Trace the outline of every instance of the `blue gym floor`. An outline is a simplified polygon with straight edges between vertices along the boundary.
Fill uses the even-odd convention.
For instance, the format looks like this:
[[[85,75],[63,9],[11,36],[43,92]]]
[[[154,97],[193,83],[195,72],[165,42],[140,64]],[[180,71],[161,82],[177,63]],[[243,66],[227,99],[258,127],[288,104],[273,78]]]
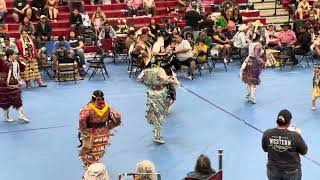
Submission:
[[[110,79],[104,81],[99,73],[94,79],[79,81],[75,84],[71,82],[65,82],[60,85],[56,82],[49,81],[43,76],[48,84],[48,88],[36,88],[23,91],[23,99],[25,111],[32,123],[26,124],[0,122],[0,180],[80,180],[83,173],[81,163],[78,159],[78,149],[77,128],[79,111],[89,100],[92,92],[97,89],[104,90],[107,102],[122,114],[123,125],[118,127],[102,161],[106,164],[112,180],[116,180],[119,173],[135,171],[136,162],[146,159],[153,161],[164,180],[179,180],[185,177],[186,173],[193,170],[198,155],[202,153],[209,155],[213,168],[218,169],[217,149],[224,149],[224,180],[266,180],[266,164],[267,158],[261,147],[261,140],[262,134],[226,113],[216,108],[182,88],[177,88],[177,100],[164,128],[165,145],[155,145],[152,141],[152,127],[145,120],[146,89],[143,85],[136,82],[135,77],[128,78],[127,64],[108,64]],[[293,124],[302,129],[303,136],[309,148],[308,157],[320,162],[320,108],[314,113],[311,109],[312,75],[314,68],[305,68],[301,65],[291,70],[267,69],[262,72],[262,83],[257,89],[257,104],[253,105],[246,102],[245,97],[245,88],[239,77],[239,66],[236,62],[228,66],[228,72],[224,71],[223,67],[220,63],[211,75],[205,70],[202,77],[197,76],[193,82],[185,79],[183,74],[178,74],[184,86],[255,126],[263,131],[276,125],[275,120],[278,112],[283,108],[287,108],[293,113]],[[303,180],[320,180],[320,166],[302,157]],[[13,116],[17,117],[16,112],[11,111]]]

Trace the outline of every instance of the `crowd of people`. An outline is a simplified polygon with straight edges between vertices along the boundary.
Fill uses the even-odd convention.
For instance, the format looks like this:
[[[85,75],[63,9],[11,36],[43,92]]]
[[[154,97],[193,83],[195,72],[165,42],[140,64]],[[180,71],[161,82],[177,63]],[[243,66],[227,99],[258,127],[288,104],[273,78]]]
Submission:
[[[240,71],[242,81],[246,84],[248,92],[246,97],[249,102],[256,103],[255,90],[261,81],[260,76],[262,69],[271,66],[279,66],[278,55],[271,52],[277,52],[288,57],[288,62],[292,62],[293,66],[300,63],[296,56],[313,52],[314,56],[320,56],[320,40],[318,33],[320,27],[319,18],[319,10],[312,14],[308,2],[303,0],[298,4],[297,14],[302,21],[295,23],[293,27],[289,24],[282,24],[279,32],[273,24],[264,25],[258,20],[254,22],[245,22],[237,6],[224,7],[222,12],[206,13],[203,5],[200,0],[189,2],[179,1],[179,5],[185,10],[183,17],[186,27],[180,27],[170,18],[163,18],[163,24],[157,23],[155,18],[151,18],[149,25],[139,29],[129,28],[123,40],[124,48],[133,62],[137,64],[142,72],[137,79],[148,86],[147,121],[154,126],[154,142],[160,144],[165,143],[161,133],[169,108],[175,100],[175,86],[180,84],[175,77],[175,72],[179,72],[185,65],[188,70],[186,76],[189,80],[194,80],[197,67],[203,69],[203,64],[212,56],[220,57],[223,63],[227,64],[239,59],[242,65]],[[30,4],[25,0],[14,0],[12,16],[15,22],[21,23],[19,27],[20,38],[13,43],[6,35],[0,49],[5,52],[0,64],[1,75],[0,90],[0,106],[4,111],[4,119],[8,122],[15,121],[10,117],[9,110],[11,106],[19,111],[19,119],[25,123],[30,122],[23,112],[20,86],[25,82],[27,88],[32,88],[32,80],[35,80],[39,87],[47,87],[40,75],[38,66],[47,63],[45,43],[55,39],[52,35],[53,28],[51,22],[59,21],[58,5],[67,4],[70,8],[70,31],[67,37],[60,35],[54,43],[52,53],[52,67],[55,77],[59,63],[75,62],[80,78],[86,76],[86,58],[84,54],[85,41],[84,34],[93,34],[96,38],[92,42],[102,49],[108,47],[109,54],[113,55],[113,46],[120,37],[111,21],[107,19],[102,9],[98,6],[91,18],[84,10],[84,1],[72,0],[65,1],[51,0],[44,1],[34,0]],[[95,91],[90,102],[81,110],[79,123],[81,146],[80,155],[86,170],[85,179],[98,173],[106,179],[108,175],[104,165],[99,163],[108,144],[111,129],[121,125],[121,115],[106,104],[104,100],[103,92]],[[269,152],[268,175],[270,180],[276,179],[283,174],[301,177],[300,160],[298,154],[306,154],[307,148],[298,129],[288,130],[291,120],[291,113],[286,110],[279,113],[277,120],[278,127],[274,130],[266,132],[263,138],[262,144],[264,151]],[[156,8],[154,0],[128,0],[128,16],[138,16],[141,12],[152,17],[156,15]],[[186,179],[204,179],[215,173],[207,156],[201,155],[198,160],[195,171],[188,174]],[[297,152],[278,151],[274,152],[272,145],[279,147],[275,140],[271,141],[277,133],[285,137],[294,138],[295,144]],[[316,99],[320,96],[319,79],[319,68],[315,69],[314,88],[312,102],[312,109],[316,109]],[[156,173],[153,163],[149,161],[143,161],[137,165],[137,173]],[[7,13],[5,0],[0,0],[0,21],[4,20]],[[289,153],[291,160],[278,158],[282,153]],[[285,169],[281,167],[280,161],[294,164]],[[156,177],[144,177],[136,176],[135,180],[154,179]],[[91,4],[100,3],[108,5],[108,1],[97,1],[91,0]],[[35,27],[31,21],[33,17],[39,21]],[[318,6],[316,2],[314,6],[316,10]],[[305,15],[309,15],[307,19],[303,19]],[[150,167],[143,167],[146,163]],[[286,143],[282,146],[288,147]]]

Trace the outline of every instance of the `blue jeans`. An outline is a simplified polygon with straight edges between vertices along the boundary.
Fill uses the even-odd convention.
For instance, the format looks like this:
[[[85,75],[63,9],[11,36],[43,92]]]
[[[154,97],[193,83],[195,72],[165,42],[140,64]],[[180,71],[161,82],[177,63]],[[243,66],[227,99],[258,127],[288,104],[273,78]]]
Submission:
[[[302,176],[302,174],[301,169],[297,169],[293,171],[286,171],[280,170],[276,168],[272,168],[268,167],[267,171],[267,175],[269,180],[301,180]]]

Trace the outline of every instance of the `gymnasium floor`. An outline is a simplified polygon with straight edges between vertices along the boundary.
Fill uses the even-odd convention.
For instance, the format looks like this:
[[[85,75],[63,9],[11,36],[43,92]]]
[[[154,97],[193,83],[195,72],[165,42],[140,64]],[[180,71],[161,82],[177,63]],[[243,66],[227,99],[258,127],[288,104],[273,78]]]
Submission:
[[[105,91],[105,97],[109,104],[122,113],[122,126],[117,129],[103,160],[107,167],[112,180],[116,180],[119,173],[134,171],[136,162],[146,159],[152,160],[161,174],[163,180],[180,180],[193,169],[198,155],[202,153],[209,155],[214,168],[218,169],[217,149],[224,149],[224,180],[266,180],[266,156],[261,147],[261,133],[226,113],[220,110],[182,88],[177,89],[177,100],[164,129],[165,145],[155,145],[152,141],[152,127],[144,120],[146,98],[145,87],[137,82],[134,77],[129,80],[125,64],[108,64],[110,79],[103,81],[100,75],[90,81],[86,80],[80,81],[76,84],[69,82],[59,85],[55,82],[48,82],[48,88],[35,88],[31,90],[24,90],[23,97],[25,111],[31,120],[30,124],[21,124],[17,122],[9,124],[0,121],[0,145],[1,149],[0,160],[0,180],[80,180],[83,172],[78,156],[77,126],[79,111],[89,100],[92,92],[97,89]],[[312,68],[305,68],[300,66],[292,70],[267,69],[262,72],[262,83],[257,90],[257,105],[252,105],[245,101],[245,88],[239,77],[239,65],[235,63],[228,67],[227,73],[220,64],[211,75],[205,70],[202,77],[197,76],[193,82],[185,79],[183,74],[178,74],[184,86],[263,131],[274,126],[277,113],[284,108],[288,108],[293,114],[293,124],[302,129],[303,136],[309,147],[308,157],[320,162],[320,108],[315,112],[311,112]],[[320,180],[320,166],[302,157],[303,173],[303,180]],[[12,113],[16,118],[16,112]]]

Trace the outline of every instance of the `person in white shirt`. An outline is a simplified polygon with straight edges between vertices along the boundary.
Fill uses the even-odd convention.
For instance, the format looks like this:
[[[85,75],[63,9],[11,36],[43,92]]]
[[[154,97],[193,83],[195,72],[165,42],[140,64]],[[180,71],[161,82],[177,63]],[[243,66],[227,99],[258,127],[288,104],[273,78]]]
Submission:
[[[248,44],[246,40],[246,33],[248,30],[248,26],[245,24],[241,24],[238,30],[239,30],[235,35],[232,40],[233,42],[233,46],[239,49],[240,49],[240,55],[241,57],[245,57],[248,51]]]

